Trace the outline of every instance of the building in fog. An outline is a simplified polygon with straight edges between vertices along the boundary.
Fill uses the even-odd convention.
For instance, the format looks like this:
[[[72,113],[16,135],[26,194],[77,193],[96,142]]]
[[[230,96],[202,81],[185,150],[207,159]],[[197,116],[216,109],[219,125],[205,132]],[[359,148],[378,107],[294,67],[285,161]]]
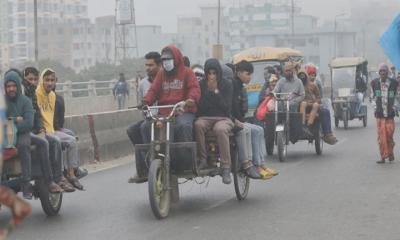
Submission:
[[[218,8],[214,6],[202,6],[200,17],[178,18],[178,32],[177,37],[178,47],[182,50],[183,54],[188,56],[193,64],[203,64],[205,60],[213,56],[213,45],[218,44]],[[231,56],[229,47],[230,39],[228,24],[228,18],[221,14],[220,43],[224,45],[224,59],[228,60]]]
[[[6,68],[12,66],[22,66],[26,61],[30,61],[34,60],[34,12],[33,1],[29,1],[21,0],[17,1],[11,0],[0,0],[1,18],[0,24],[1,48],[1,65]],[[38,0],[38,21],[39,27],[44,25],[69,23],[72,24],[77,23],[79,20],[88,18],[88,5],[87,0],[55,0],[51,1],[45,0]],[[39,55],[41,59],[48,57]]]

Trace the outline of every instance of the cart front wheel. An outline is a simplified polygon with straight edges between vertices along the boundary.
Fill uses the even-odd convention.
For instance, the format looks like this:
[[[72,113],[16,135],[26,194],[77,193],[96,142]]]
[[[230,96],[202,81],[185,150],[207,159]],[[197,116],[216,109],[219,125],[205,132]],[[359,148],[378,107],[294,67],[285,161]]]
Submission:
[[[165,180],[167,176],[165,176],[165,171],[162,160],[157,159],[152,161],[150,166],[148,179],[148,183],[149,199],[150,203],[154,216],[158,219],[163,219],[167,217],[169,213],[170,207],[170,192],[165,185]]]
[[[342,118],[344,123],[344,129],[346,129],[347,131],[348,127],[348,121],[349,121],[348,117],[348,113],[349,112],[345,111],[344,110]]]
[[[51,193],[49,192],[47,184],[42,180],[37,180],[35,185],[36,185],[41,204],[43,210],[46,214],[49,217],[58,215],[59,212],[61,208],[63,194],[61,193]]]
[[[287,153],[286,136],[285,132],[283,131],[279,132],[277,132],[277,143],[278,153],[278,157],[281,163],[282,162],[285,160]]]

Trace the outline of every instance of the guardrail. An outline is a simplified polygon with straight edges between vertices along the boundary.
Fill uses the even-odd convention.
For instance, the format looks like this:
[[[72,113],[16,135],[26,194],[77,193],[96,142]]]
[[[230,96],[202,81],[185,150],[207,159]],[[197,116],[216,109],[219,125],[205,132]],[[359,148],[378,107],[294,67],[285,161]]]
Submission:
[[[112,91],[117,81],[116,79],[109,81],[101,81],[91,80],[87,82],[76,82],[68,81],[61,83],[57,83],[57,92],[65,98],[93,97],[100,96],[109,96],[113,94]],[[138,82],[135,78],[131,80],[127,80],[130,90],[132,95],[136,93]]]

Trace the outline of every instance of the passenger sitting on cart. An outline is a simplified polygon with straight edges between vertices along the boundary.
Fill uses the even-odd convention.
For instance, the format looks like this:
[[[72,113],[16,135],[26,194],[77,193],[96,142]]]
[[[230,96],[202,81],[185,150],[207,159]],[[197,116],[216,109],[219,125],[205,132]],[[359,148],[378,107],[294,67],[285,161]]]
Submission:
[[[302,70],[298,73],[298,77],[302,82],[304,86],[305,90],[305,97],[304,101],[301,102],[300,107],[300,113],[302,113],[302,122],[304,131],[307,135],[312,136],[312,134],[309,129],[311,125],[313,125],[318,113],[319,108],[321,101],[320,92],[317,86],[309,81],[307,73]],[[306,114],[309,113],[309,116],[307,120],[306,118]]]
[[[239,161],[242,165],[242,168],[248,177],[256,179],[269,179],[278,174],[275,170],[266,167],[266,147],[264,133],[264,129],[257,125],[245,122],[245,116],[248,110],[247,97],[247,93],[244,89],[244,84],[248,84],[251,80],[252,74],[254,71],[253,64],[244,60],[235,65],[236,70],[234,79],[233,80],[233,91],[232,112],[232,116],[235,120],[235,124],[241,125],[243,129],[237,134],[236,139],[238,147]]]
[[[323,134],[323,141],[328,144],[333,145],[337,143],[338,141],[334,134],[333,133],[331,125],[331,114],[328,108],[323,107],[318,109],[319,117],[321,122],[321,126]],[[318,88],[320,90],[320,94],[321,98],[323,97],[322,92],[322,86],[318,80],[316,79],[317,73],[317,68],[312,66],[308,66],[307,69],[307,73],[309,77],[309,83],[315,84]]]
[[[179,49],[171,45],[164,48],[161,55],[163,69],[159,71],[143,100],[143,105],[153,105],[156,101],[158,105],[171,105],[182,101],[186,101],[185,112],[177,116],[176,116],[173,128],[171,132],[171,142],[193,142],[193,124],[197,107],[196,105],[200,98],[200,89],[198,81],[192,70],[189,68],[184,66],[183,57]],[[151,139],[150,132],[150,122],[146,120],[146,124],[142,131],[143,143],[150,143]],[[158,114],[167,115],[170,113],[171,109],[160,109]]]
[[[364,97],[366,92],[368,88],[367,85],[367,81],[365,77],[365,76],[362,75],[362,72],[360,68],[357,68],[356,75],[356,99],[357,101],[356,114],[361,114],[361,107],[364,100]]]
[[[195,133],[196,141],[199,147],[198,153],[200,162],[199,167],[201,169],[207,168],[207,158],[206,137],[206,133],[211,130],[216,134],[222,170],[222,180],[224,184],[231,184],[231,178],[230,174],[231,170],[231,160],[229,135],[232,130],[234,125],[230,117],[231,113],[232,92],[233,90],[231,81],[223,76],[221,65],[217,59],[208,59],[205,64],[205,77],[200,81],[201,97],[198,106],[197,119],[195,122]],[[215,165],[215,163],[208,163],[211,165]]]
[[[285,64],[284,71],[284,78],[279,80],[273,92],[276,93],[291,93],[292,95],[291,99],[290,100],[290,111],[293,112],[298,112],[299,106],[300,103],[304,100],[305,96],[305,90],[302,81],[296,77],[295,76],[294,74],[296,65],[292,62],[288,62]]]

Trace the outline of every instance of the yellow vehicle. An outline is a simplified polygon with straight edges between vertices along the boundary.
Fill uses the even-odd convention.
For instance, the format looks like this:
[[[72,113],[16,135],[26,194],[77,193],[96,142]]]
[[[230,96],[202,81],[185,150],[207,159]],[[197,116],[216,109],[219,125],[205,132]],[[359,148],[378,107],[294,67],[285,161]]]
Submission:
[[[249,61],[253,64],[254,68],[254,73],[251,82],[246,86],[247,94],[248,92],[249,115],[252,116],[255,109],[257,108],[259,95],[265,82],[264,75],[264,69],[268,66],[282,65],[282,68],[284,64],[289,61],[301,64],[304,59],[304,54],[301,52],[293,49],[287,48],[258,47],[253,48],[247,49],[233,56],[233,64],[236,64],[243,60]]]

